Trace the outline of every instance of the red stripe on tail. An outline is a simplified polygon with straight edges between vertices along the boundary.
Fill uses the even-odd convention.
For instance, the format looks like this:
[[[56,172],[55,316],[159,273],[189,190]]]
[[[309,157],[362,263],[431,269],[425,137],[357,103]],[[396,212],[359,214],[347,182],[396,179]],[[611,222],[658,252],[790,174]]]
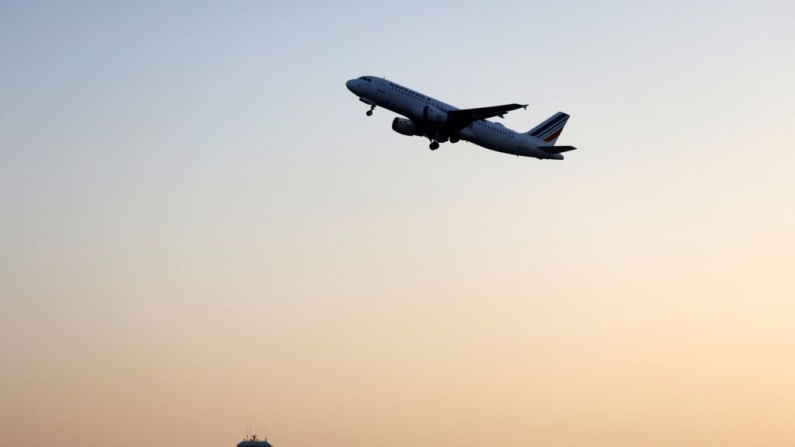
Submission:
[[[559,136],[562,132],[563,129],[562,128],[557,131],[553,133],[544,139],[544,141],[549,142],[553,140]]]

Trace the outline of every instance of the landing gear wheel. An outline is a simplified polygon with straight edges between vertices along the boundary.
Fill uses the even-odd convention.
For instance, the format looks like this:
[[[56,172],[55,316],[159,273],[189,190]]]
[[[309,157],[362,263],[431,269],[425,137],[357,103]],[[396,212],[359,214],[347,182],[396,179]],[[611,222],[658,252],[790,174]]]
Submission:
[[[429,145],[429,147],[431,150],[435,150],[439,148],[439,143],[435,141]]]
[[[368,110],[366,113],[367,116],[371,116],[373,115],[373,111],[372,110]]]

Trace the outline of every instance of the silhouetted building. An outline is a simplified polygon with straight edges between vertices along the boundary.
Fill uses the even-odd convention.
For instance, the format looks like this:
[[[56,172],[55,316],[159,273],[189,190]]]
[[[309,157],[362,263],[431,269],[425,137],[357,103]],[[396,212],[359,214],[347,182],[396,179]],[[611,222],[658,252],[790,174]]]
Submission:
[[[238,442],[237,447],[273,447],[266,439],[262,440],[258,440],[256,435],[252,435],[239,443]]]

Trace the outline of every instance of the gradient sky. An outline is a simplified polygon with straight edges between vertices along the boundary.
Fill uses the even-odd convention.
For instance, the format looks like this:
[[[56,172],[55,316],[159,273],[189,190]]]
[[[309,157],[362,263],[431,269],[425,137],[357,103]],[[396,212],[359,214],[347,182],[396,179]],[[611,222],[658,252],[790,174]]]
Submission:
[[[234,446],[249,425],[278,447],[795,446],[795,8],[792,2],[357,2],[335,7],[325,2],[46,2],[5,0],[0,12],[0,445],[86,445],[155,446]],[[462,108],[517,102],[531,105],[506,116],[506,126],[524,131],[561,109],[572,115],[559,143],[579,147],[562,162],[517,158],[463,143],[429,152],[426,139],[403,137],[389,129],[394,114],[379,108],[371,118],[343,83],[365,74],[385,77]]]

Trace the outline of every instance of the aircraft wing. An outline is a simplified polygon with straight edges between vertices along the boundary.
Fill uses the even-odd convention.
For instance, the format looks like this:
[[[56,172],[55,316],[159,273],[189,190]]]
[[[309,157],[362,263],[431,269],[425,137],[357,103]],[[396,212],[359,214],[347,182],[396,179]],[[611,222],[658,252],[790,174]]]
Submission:
[[[528,105],[514,104],[503,105],[479,108],[465,109],[457,110],[448,112],[448,114],[450,121],[462,127],[465,127],[473,122],[498,116],[503,118],[505,113],[521,108],[526,108]]]

